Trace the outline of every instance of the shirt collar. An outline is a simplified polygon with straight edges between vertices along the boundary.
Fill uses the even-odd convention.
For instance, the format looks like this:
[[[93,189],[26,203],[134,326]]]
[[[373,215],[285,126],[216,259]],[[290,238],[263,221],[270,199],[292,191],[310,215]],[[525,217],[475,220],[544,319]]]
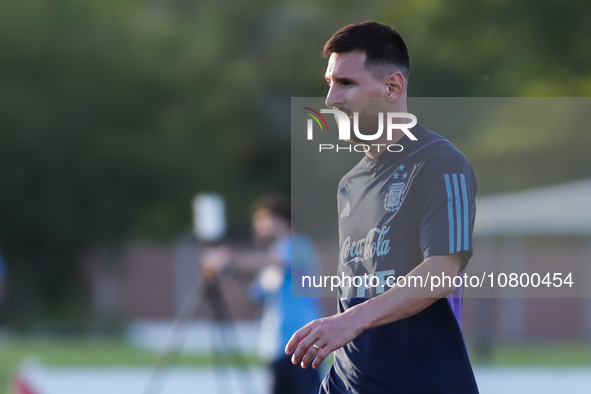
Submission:
[[[425,129],[419,122],[414,127],[410,129],[412,133],[418,140],[411,140],[406,134],[399,140],[395,144],[403,146],[403,150],[399,152],[394,152],[388,151],[384,146],[385,151],[375,159],[372,159],[367,156],[364,157],[370,170],[375,171],[381,166],[406,157],[411,153],[422,146],[426,142],[420,137],[425,135]]]

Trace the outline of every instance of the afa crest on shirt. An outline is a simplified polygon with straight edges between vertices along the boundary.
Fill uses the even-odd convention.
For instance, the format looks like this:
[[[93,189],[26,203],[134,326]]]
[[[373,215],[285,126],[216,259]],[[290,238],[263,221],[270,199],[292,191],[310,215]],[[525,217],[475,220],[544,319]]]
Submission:
[[[402,203],[404,198],[404,194],[405,184],[404,182],[393,183],[389,185],[388,190],[386,194],[384,205],[385,209],[389,212],[393,212],[397,211]]]
[[[393,183],[389,185],[385,198],[384,203],[384,207],[387,212],[396,212],[400,207],[403,202],[406,193],[406,189],[408,181],[411,178],[407,172],[404,172],[405,166],[402,164],[397,168],[392,176],[392,178],[398,181]]]

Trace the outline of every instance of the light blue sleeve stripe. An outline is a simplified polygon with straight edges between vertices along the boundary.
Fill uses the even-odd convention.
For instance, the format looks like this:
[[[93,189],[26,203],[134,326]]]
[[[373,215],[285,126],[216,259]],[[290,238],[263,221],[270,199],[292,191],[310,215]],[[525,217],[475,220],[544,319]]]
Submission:
[[[447,192],[448,202],[448,212],[449,234],[449,238],[450,242],[449,249],[449,253],[452,254],[454,253],[454,223],[453,212],[452,193],[449,174],[444,174],[445,183]]]
[[[457,174],[452,174],[456,207],[457,225],[457,243],[456,252],[461,251],[461,242],[462,244],[461,235],[461,230],[462,232],[461,223],[461,206],[459,189],[458,184],[458,179]]]
[[[466,183],[464,174],[460,174],[461,185],[462,191],[464,210],[463,209],[464,241],[464,246],[463,250],[469,250],[469,224],[468,197]]]

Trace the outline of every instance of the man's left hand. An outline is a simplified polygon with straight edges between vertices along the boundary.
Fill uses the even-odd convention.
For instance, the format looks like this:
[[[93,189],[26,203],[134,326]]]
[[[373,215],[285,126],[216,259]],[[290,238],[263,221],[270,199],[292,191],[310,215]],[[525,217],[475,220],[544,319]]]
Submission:
[[[363,330],[358,319],[354,320],[350,313],[343,313],[312,321],[298,331],[292,336],[285,349],[286,354],[291,354],[293,351],[292,363],[296,364],[300,363],[302,368],[307,368],[313,360],[312,367],[317,369],[327,356],[334,351],[344,346],[358,336]],[[318,348],[314,347],[315,344]]]
[[[422,286],[416,287],[403,287],[395,286],[384,293],[348,309],[343,313],[312,321],[294,334],[288,343],[285,350],[287,354],[293,353],[292,360],[294,364],[301,363],[302,368],[307,368],[313,360],[312,367],[317,368],[330,353],[342,347],[354,339],[365,330],[401,320],[419,313],[437,300],[446,296],[456,289],[450,282],[448,287],[444,285],[431,290]],[[407,275],[419,276],[425,279],[430,275],[455,277],[459,273],[461,265],[461,255],[457,253],[452,255],[435,255],[427,258]]]

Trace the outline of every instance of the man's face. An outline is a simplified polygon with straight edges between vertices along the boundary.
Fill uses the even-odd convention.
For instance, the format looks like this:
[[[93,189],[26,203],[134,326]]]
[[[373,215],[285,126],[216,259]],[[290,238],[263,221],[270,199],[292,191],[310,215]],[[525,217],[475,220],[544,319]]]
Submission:
[[[275,231],[275,225],[273,216],[268,210],[264,209],[259,209],[254,213],[253,218],[253,227],[256,239],[260,241],[266,241],[273,238]]]
[[[364,68],[366,57],[365,53],[359,52],[338,53],[334,53],[330,56],[325,78],[330,87],[325,102],[327,106],[345,112],[350,118],[353,126],[353,112],[359,112],[359,130],[364,134],[374,134],[378,128],[378,112],[385,112],[386,96],[388,92],[388,87],[384,80],[377,79],[375,74]],[[354,143],[363,143],[353,133],[352,138]]]

